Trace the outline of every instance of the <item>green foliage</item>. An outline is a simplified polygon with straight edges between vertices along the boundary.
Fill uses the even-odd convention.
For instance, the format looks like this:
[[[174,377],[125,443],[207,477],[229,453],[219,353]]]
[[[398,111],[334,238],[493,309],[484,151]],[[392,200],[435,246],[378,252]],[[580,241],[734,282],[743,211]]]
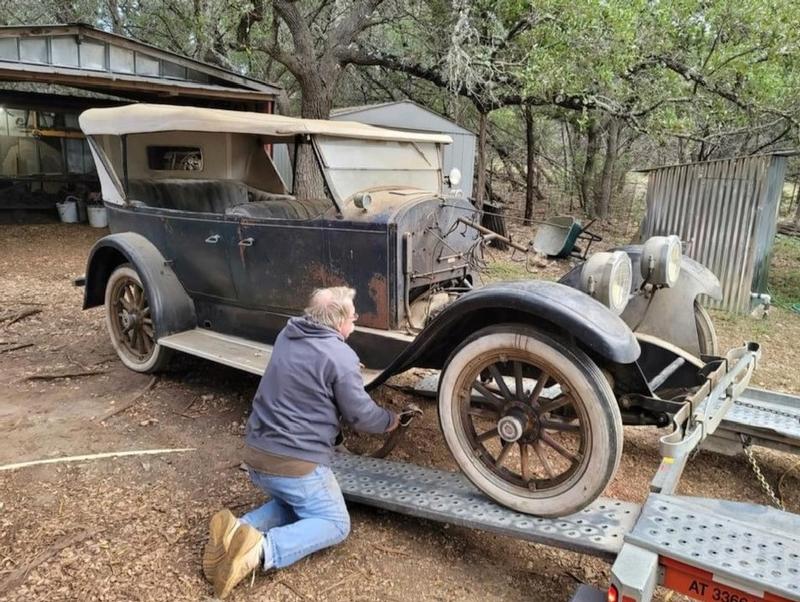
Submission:
[[[777,235],[775,244],[769,280],[769,289],[775,304],[787,307],[796,304],[800,303],[800,238],[791,236]]]

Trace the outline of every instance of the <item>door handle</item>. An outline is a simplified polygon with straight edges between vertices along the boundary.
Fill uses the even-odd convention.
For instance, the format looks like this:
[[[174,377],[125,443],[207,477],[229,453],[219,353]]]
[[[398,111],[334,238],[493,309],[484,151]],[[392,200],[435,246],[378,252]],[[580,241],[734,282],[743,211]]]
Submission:
[[[247,246],[245,247],[253,246],[254,242],[254,238],[250,237],[244,239],[239,241],[238,245],[241,246]]]
[[[215,244],[220,240],[221,236],[218,234],[214,234],[205,239],[205,243],[211,244]]]

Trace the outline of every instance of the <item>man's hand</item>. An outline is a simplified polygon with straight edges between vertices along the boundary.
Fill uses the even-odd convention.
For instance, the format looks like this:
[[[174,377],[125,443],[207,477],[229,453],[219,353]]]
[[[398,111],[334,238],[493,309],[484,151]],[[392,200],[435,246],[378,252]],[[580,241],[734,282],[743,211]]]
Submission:
[[[396,430],[400,424],[400,419],[399,414],[393,413],[393,417],[391,422],[388,428],[385,432],[388,433],[392,432]]]

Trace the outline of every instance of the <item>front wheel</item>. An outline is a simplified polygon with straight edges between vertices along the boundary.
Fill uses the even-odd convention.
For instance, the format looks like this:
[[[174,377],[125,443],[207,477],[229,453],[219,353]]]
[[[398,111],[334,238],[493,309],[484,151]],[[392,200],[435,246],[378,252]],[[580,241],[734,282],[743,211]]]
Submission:
[[[449,448],[460,468],[474,485],[498,503],[524,513],[549,517],[564,516],[581,510],[599,496],[613,477],[620,460],[622,445],[622,424],[618,406],[609,383],[597,366],[584,352],[526,325],[507,324],[483,328],[461,344],[448,359],[439,383],[439,415],[441,427]]]
[[[123,264],[115,269],[107,282],[105,294],[106,323],[111,342],[121,361],[132,370],[145,373],[155,372],[164,368],[170,357],[172,351],[156,343],[153,318],[149,301],[138,273],[128,264]]]

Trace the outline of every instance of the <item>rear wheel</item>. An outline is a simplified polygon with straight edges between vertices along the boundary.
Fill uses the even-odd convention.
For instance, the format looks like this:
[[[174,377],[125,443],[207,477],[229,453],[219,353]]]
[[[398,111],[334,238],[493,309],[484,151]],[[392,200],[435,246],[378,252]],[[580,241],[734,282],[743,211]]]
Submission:
[[[694,306],[694,310],[695,322],[698,335],[699,349],[701,354],[719,356],[719,345],[715,329],[711,318],[706,309],[695,299]]]
[[[600,495],[615,473],[622,449],[622,425],[618,407],[611,388],[600,370],[585,353],[525,325],[507,324],[482,329],[461,344],[450,357],[440,379],[439,394],[440,423],[447,443],[459,467],[474,484],[495,501],[518,511],[543,516],[563,516],[579,511]]]
[[[106,323],[112,344],[122,362],[133,371],[149,373],[165,368],[172,351],[163,347],[156,342],[153,319],[150,304],[138,273],[130,264],[123,264],[115,269],[107,282],[105,295]]]

